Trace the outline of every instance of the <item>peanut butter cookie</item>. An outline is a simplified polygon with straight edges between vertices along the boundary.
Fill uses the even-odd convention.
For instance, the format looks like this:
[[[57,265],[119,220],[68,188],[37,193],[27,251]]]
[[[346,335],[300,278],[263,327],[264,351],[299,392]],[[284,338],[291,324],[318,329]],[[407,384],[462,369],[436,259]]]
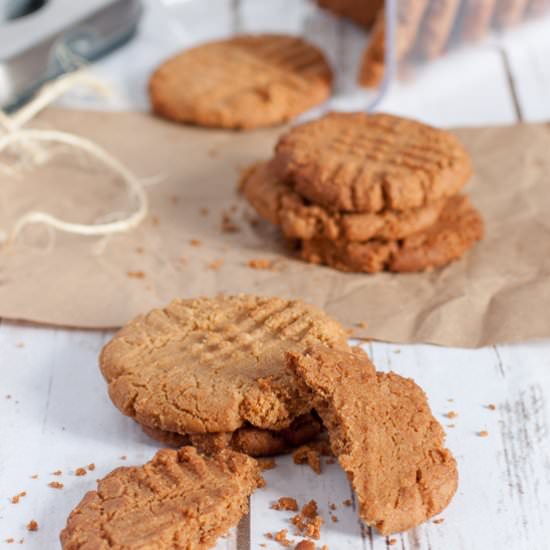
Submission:
[[[372,363],[365,356],[333,350],[318,346],[303,353],[290,353],[288,357],[290,368],[314,394],[313,403],[328,430],[331,446],[342,467],[347,473],[359,501],[361,518],[368,524],[375,527],[383,535],[412,528],[439,513],[447,506],[456,491],[458,477],[455,459],[444,446],[444,431],[432,415],[424,392],[411,380],[392,373],[376,373]]]
[[[376,213],[351,213],[331,211],[324,207],[313,204],[302,197],[276,173],[272,163],[263,162],[256,165],[246,173],[241,186],[242,192],[261,217],[279,226],[286,237],[300,239],[343,239],[349,241],[365,241],[372,238],[387,239],[400,239],[427,228],[436,222],[445,203],[445,199],[440,199],[423,206],[400,212],[387,210]]]
[[[248,496],[262,483],[259,467],[254,459],[227,449],[213,457],[204,458],[192,447],[185,447],[177,451],[164,449],[159,451],[152,460],[143,466],[118,468],[98,482],[97,490],[88,492],[69,516],[66,527],[61,533],[61,542],[63,550],[78,550],[95,549],[124,550],[131,548],[153,548],[157,550],[206,550],[213,547],[217,539],[238,522],[248,510]]]
[[[278,298],[240,295],[223,297],[174,300],[169,306],[138,317],[121,329],[103,349],[100,358],[100,368],[109,385],[109,394],[115,405],[125,414],[135,419],[138,423],[165,431],[186,434],[233,432],[248,424],[261,429],[282,430],[289,427],[296,418],[311,411],[310,397],[297,391],[294,377],[285,367],[285,351],[300,350],[313,343],[323,343],[331,347],[347,349],[347,335],[345,329],[319,309],[297,300],[285,300]]]
[[[146,426],[142,426],[143,432],[165,445],[178,448],[182,446],[192,444],[202,453],[211,454],[227,448],[255,457],[265,457],[285,453],[294,447],[302,445],[315,439],[322,431],[321,423],[309,413],[296,418],[288,428],[278,431],[260,429],[249,425],[240,428],[234,432],[195,434],[180,434],[173,432],[169,432]]]
[[[328,99],[331,93],[332,73],[325,56],[319,49],[298,37],[275,34],[237,36],[229,39],[205,44],[189,49],[164,62],[152,75],[149,85],[149,93],[153,109],[156,113],[173,121],[196,124],[202,126],[235,129],[249,129],[280,124],[293,118]]]
[[[333,210],[352,212],[378,212],[385,209],[400,211],[420,207],[440,199],[454,195],[464,186],[472,172],[469,156],[456,137],[450,133],[413,120],[386,114],[332,113],[318,119],[295,127],[281,137],[276,147],[275,163],[278,171],[286,177],[299,194],[317,204]]]
[[[314,239],[301,241],[300,256],[308,262],[327,265],[343,271],[375,273],[385,270],[396,272],[417,272],[442,267],[460,258],[478,241],[483,237],[484,227],[482,218],[466,196],[461,195],[448,199],[436,223],[427,229],[399,240],[390,241],[374,240],[363,242],[353,242],[342,240]]]

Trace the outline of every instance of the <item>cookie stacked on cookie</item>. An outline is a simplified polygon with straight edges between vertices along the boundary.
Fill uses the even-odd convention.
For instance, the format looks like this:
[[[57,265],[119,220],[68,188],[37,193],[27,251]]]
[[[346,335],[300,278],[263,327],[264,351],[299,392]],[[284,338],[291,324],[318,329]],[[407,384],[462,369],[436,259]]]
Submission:
[[[308,262],[328,265],[341,270],[373,273],[385,270],[400,272],[422,271],[443,266],[459,258],[483,236],[483,221],[467,197],[459,193],[473,173],[469,156],[456,137],[449,133],[412,120],[386,114],[332,113],[318,119],[295,127],[280,138],[272,160],[254,165],[243,177],[240,189],[261,217],[281,227],[284,236],[297,242],[300,256]]]
[[[322,344],[331,348],[348,350],[346,330],[320,310],[301,301],[243,295],[239,296],[175,300],[165,308],[155,310],[130,322],[103,349],[100,359],[101,370],[108,383],[110,397],[116,406],[142,426],[147,434],[171,446],[193,445],[205,452],[215,452],[227,447],[254,456],[265,456],[280,453],[315,438],[321,430],[321,422],[311,414],[312,407],[309,397],[297,389],[294,376],[285,368],[285,352],[303,350],[307,345]]]
[[[292,446],[290,434],[317,422],[317,430],[305,430],[313,438],[326,427],[330,448],[351,481],[363,521],[385,535],[417,526],[443,510],[456,492],[458,477],[456,460],[445,446],[444,430],[432,414],[425,393],[413,381],[393,373],[377,372],[364,350],[347,346],[345,329],[320,310],[297,300],[242,295],[236,296],[179,300],[134,319],[118,332],[102,351],[100,365],[114,404],[156,436],[180,450],[162,449],[145,465],[117,469],[98,482],[98,490],[89,492],[72,513],[60,537],[64,550],[77,550],[91,547],[119,549],[143,548],[204,550],[246,513],[249,495],[263,484],[259,464],[248,455],[280,454],[285,448],[261,450],[262,441],[280,439]],[[257,438],[255,450],[250,445]]]

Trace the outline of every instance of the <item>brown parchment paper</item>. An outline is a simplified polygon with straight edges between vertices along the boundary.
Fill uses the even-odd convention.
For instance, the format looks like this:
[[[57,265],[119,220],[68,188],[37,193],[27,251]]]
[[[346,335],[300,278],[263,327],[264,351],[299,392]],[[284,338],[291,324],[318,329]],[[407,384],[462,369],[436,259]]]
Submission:
[[[247,220],[254,216],[235,189],[240,170],[253,161],[269,156],[281,129],[241,133],[207,130],[177,126],[140,113],[111,113],[50,109],[34,121],[36,126],[67,130],[93,139],[124,161],[141,177],[161,177],[161,182],[147,187],[152,206],[149,218],[137,230],[105,240],[56,233],[54,247],[47,250],[44,228],[29,228],[14,248],[0,250],[0,317],[75,327],[104,328],[119,326],[140,312],[165,304],[173,298],[243,292],[301,298],[320,306],[349,327],[355,327],[355,336],[402,342],[430,342],[444,345],[470,347],[550,336],[550,125],[534,125],[456,130],[473,156],[477,174],[466,188],[486,220],[486,238],[460,261],[440,271],[418,274],[347,274],[295,260],[274,229],[264,222],[253,226]],[[17,215],[38,207],[74,221],[92,221],[127,207],[123,185],[88,160],[60,154],[49,164],[15,179],[0,173],[0,228],[8,229]],[[273,260],[273,270],[255,270],[246,265],[253,259]],[[220,229],[224,211],[239,232],[224,232]],[[369,324],[367,329],[356,326],[361,321]]]

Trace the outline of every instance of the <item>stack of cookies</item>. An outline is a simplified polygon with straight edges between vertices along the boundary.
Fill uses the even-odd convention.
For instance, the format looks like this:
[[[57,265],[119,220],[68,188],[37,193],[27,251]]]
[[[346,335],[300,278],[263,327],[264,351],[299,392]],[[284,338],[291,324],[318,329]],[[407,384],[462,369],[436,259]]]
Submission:
[[[326,57],[320,49],[299,37],[281,34],[258,34],[254,35],[238,35],[228,39],[205,43],[184,51],[165,61],[154,72],[149,81],[149,94],[153,110],[158,115],[176,122],[208,127],[245,130],[283,123],[324,102],[330,97],[332,88],[332,72]]]
[[[285,370],[284,357],[285,351],[300,351],[308,345],[323,344],[330,348],[348,350],[346,330],[322,311],[303,302],[252,296],[236,296],[211,299],[175,300],[166,308],[155,310],[132,321],[104,348],[100,360],[102,372],[108,382],[111,399],[120,410],[141,425],[147,434],[167,445],[179,447],[188,443],[208,453],[228,448],[258,457],[281,453],[317,437],[321,430],[321,423],[312,413],[311,402],[295,388],[293,376]]]
[[[99,362],[113,402],[124,413],[147,426],[172,434],[209,436],[222,432],[229,434],[246,427],[257,431],[288,429],[300,415],[309,414],[326,427],[332,451],[351,482],[357,498],[360,518],[384,535],[412,528],[444,510],[457,490],[457,462],[445,446],[443,429],[431,413],[425,393],[411,380],[392,373],[377,372],[365,352],[347,347],[345,331],[340,325],[318,309],[298,301],[243,295],[228,297],[175,300],[165,308],[152,311],[131,321],[105,346]],[[162,449],[145,465],[116,469],[98,482],[97,491],[90,491],[71,513],[61,536],[63,550],[140,548],[206,550],[247,512],[249,495],[263,484],[259,465],[242,447],[237,453],[232,435],[227,441],[235,448],[202,448],[200,443],[174,450]],[[307,531],[307,537],[319,538],[319,534]]]
[[[466,195],[459,194],[471,175],[472,167],[468,154],[454,135],[412,120],[386,114],[332,113],[319,119],[294,127],[278,140],[273,159],[253,165],[241,179],[241,191],[261,217],[281,227],[284,236],[295,241],[301,258],[311,263],[324,264],[343,271],[375,273],[385,270],[396,272],[422,271],[440,267],[458,259],[483,236],[483,220]]]

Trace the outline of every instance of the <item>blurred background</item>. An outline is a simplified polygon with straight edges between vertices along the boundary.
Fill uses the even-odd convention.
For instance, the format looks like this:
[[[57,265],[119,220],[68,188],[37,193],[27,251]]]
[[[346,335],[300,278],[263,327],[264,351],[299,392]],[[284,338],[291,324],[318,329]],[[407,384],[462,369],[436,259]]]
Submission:
[[[336,77],[336,93],[324,109],[365,110],[376,99],[385,74],[388,81],[377,109],[416,117],[438,125],[497,123],[550,118],[550,31],[550,0],[393,0],[394,8],[380,0],[88,0],[0,0],[0,105],[8,111],[24,102],[45,79],[90,62],[96,73],[112,82],[119,95],[109,107],[148,109],[146,87],[149,74],[167,56],[198,43],[238,33],[271,31],[301,34],[324,49],[332,64]],[[72,95],[64,103],[95,107],[95,99]],[[393,22],[391,49],[386,51],[385,29]],[[395,67],[389,75],[388,66]]]

